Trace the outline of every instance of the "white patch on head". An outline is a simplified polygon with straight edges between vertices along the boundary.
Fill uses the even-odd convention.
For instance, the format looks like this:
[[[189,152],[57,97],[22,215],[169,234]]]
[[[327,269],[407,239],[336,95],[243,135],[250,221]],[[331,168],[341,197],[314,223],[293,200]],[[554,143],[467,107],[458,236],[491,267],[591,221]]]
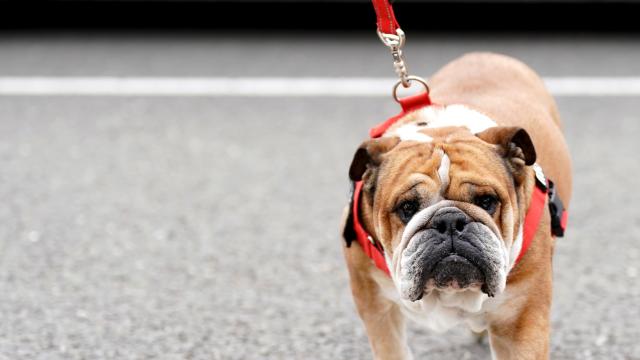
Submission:
[[[442,157],[440,165],[438,169],[438,175],[441,182],[441,192],[443,195],[448,187],[449,183],[449,178],[450,160],[446,153],[442,149]]]
[[[485,115],[477,111],[471,109],[463,105],[451,105],[443,107],[433,106],[428,106],[418,111],[418,119],[427,123],[427,128],[436,128],[452,126],[459,126],[468,128],[474,134],[484,131],[488,128],[498,126],[494,121]]]
[[[421,128],[413,123],[411,123],[402,126],[390,133],[385,135],[394,136],[398,136],[401,141],[406,141],[431,142],[433,139],[429,136],[425,134],[420,132]]]

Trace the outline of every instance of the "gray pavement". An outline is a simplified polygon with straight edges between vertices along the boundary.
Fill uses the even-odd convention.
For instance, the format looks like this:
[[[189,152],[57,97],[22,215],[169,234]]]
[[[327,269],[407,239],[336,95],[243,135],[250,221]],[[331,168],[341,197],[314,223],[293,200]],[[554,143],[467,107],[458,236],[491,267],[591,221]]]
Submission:
[[[341,255],[338,222],[347,191],[347,165],[369,126],[398,110],[389,98],[214,98],[0,97],[0,105],[0,358],[10,359],[369,359],[367,340],[352,303]],[[640,359],[640,194],[638,190],[640,138],[640,98],[558,98],[573,156],[575,185],[568,236],[558,241],[556,249],[552,347],[553,359]],[[220,38],[216,36],[153,37],[61,36],[0,38],[0,76],[16,75],[333,76],[390,76],[391,69],[385,49],[369,36],[337,38]],[[497,50],[523,58],[545,75],[640,75],[640,45],[631,38],[495,38],[442,36],[412,41],[409,58],[416,73],[427,73],[459,54],[472,49]],[[474,343],[465,330],[455,330],[443,337],[411,325],[410,342],[417,358],[443,359],[490,358],[487,346]]]

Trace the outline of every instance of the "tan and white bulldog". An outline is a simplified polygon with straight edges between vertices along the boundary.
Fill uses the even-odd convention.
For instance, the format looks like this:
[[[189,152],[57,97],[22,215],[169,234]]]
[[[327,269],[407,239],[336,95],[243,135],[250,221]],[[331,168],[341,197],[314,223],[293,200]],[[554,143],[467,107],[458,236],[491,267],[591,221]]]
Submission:
[[[536,162],[555,183],[561,200],[568,208],[571,194],[571,163],[556,105],[540,78],[527,66],[509,57],[487,53],[472,53],[451,62],[430,78],[432,106],[409,113],[392,126],[382,137],[365,141],[357,151],[350,168],[350,179],[363,182],[358,215],[363,227],[382,248],[390,276],[376,267],[357,242],[344,248],[354,300],[367,332],[375,359],[412,359],[405,335],[405,319],[410,318],[435,331],[443,332],[460,323],[466,324],[475,332],[488,330],[493,357],[499,359],[543,359],[549,357],[549,318],[552,294],[552,258],[554,242],[550,229],[550,215],[546,207],[529,248],[516,264],[522,244],[523,223],[536,181],[532,165]],[[352,208],[346,208],[344,223],[348,225],[347,219]]]

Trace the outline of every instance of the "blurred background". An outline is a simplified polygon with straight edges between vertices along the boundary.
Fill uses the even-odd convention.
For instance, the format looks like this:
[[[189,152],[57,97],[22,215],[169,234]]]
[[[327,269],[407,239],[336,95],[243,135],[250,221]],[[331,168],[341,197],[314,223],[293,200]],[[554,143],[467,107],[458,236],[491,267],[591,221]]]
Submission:
[[[375,34],[375,17],[369,1],[322,1],[277,2],[263,1],[0,1],[0,295],[0,359],[369,359],[369,345],[350,295],[338,228],[348,191],[347,166],[369,127],[399,111],[388,92],[395,81],[390,56]],[[573,159],[575,183],[568,234],[555,245],[552,359],[640,359],[640,280],[640,194],[638,190],[640,137],[640,3],[633,1],[398,1],[393,8],[408,39],[405,51],[410,73],[426,77],[454,58],[471,51],[497,51],[525,61],[542,76],[558,101]],[[463,328],[439,336],[410,324],[409,341],[417,359],[489,359],[488,345],[476,343]]]

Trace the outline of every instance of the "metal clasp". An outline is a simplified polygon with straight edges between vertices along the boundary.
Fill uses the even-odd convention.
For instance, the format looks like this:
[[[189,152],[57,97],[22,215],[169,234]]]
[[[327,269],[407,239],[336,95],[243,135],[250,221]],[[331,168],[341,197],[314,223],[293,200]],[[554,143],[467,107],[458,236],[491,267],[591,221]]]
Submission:
[[[406,63],[402,49],[405,43],[406,39],[404,32],[398,28],[395,35],[393,34],[388,34],[384,33],[379,30],[377,32],[380,39],[385,46],[389,47],[393,58],[395,72],[399,77],[403,87],[408,88],[410,85],[408,78],[408,72]]]

